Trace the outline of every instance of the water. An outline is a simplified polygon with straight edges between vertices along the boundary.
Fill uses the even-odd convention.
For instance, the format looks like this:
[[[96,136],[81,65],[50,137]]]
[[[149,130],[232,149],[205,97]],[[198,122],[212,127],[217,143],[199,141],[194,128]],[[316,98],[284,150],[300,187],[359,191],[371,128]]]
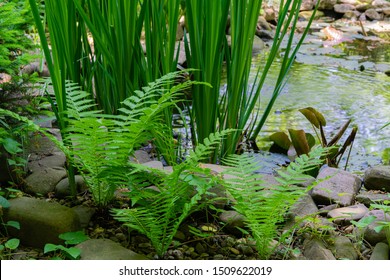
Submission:
[[[349,170],[362,170],[369,166],[388,161],[390,145],[390,127],[381,129],[386,123],[390,122],[390,77],[383,73],[390,69],[390,45],[378,44],[376,40],[363,41],[356,39],[354,41],[327,48],[322,45],[322,41],[312,36],[307,39],[308,43],[303,46],[291,71],[289,79],[274,107],[274,111],[269,117],[257,140],[259,146],[266,150],[272,143],[266,139],[271,134],[278,131],[286,131],[290,128],[302,129],[315,135],[310,123],[301,115],[298,109],[310,106],[315,108],[325,116],[327,123],[325,130],[329,140],[349,118],[358,128],[358,133],[352,151]],[[272,82],[276,76],[276,68],[271,73],[262,93],[264,106],[272,92]],[[262,54],[253,59],[253,68],[255,72],[259,64],[263,63]]]

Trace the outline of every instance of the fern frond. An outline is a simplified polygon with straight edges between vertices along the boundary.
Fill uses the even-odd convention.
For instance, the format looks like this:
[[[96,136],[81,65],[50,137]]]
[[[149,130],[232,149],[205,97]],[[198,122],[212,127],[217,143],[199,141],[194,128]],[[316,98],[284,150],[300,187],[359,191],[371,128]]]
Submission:
[[[286,170],[277,172],[282,176],[276,178],[280,184],[272,186],[267,186],[262,180],[262,175],[253,173],[259,168],[259,163],[252,157],[246,154],[228,156],[223,162],[231,167],[224,173],[232,176],[225,180],[227,189],[235,200],[234,209],[245,216],[247,225],[249,227],[256,242],[258,252],[261,258],[268,258],[274,249],[270,245],[272,240],[277,237],[278,225],[284,221],[285,215],[292,205],[303,195],[307,192],[307,189],[295,185],[304,182],[308,176],[303,174],[322,163],[321,157],[327,152],[324,148],[313,149],[309,156],[304,155],[297,159],[294,163],[290,164]]]

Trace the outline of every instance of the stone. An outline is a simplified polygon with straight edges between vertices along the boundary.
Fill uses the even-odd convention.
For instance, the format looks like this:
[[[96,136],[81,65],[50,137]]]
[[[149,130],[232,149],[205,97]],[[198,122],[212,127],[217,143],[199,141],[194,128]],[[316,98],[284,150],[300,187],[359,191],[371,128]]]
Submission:
[[[288,215],[288,218],[295,220],[300,218],[304,218],[315,214],[319,211],[311,196],[307,194],[298,199],[298,200],[291,208]]]
[[[385,0],[373,0],[375,1],[371,1],[373,2],[371,3],[373,7],[377,8],[390,7],[390,2],[389,2]]]
[[[57,167],[64,168],[65,166],[66,161],[66,157],[64,153],[60,152],[56,152],[51,155],[47,156],[45,156],[42,158],[38,156],[36,160],[31,160],[29,161],[27,166],[29,171],[33,173],[45,167],[54,168],[52,167]]]
[[[226,224],[226,227],[228,230],[231,229],[235,230],[237,227],[241,228],[245,227],[245,220],[246,220],[245,216],[244,216],[236,211],[232,210],[226,210],[228,211],[224,211],[220,214],[219,219]]]
[[[376,244],[371,255],[370,260],[389,260],[389,245],[385,243],[381,242],[380,242]]]
[[[355,6],[350,4],[336,4],[334,7],[334,11],[337,13],[344,14],[350,11],[356,10]]]
[[[45,196],[50,192],[54,191],[56,186],[61,180],[67,176],[66,169],[58,167],[52,168],[47,167],[39,170],[26,177],[25,182],[25,189],[26,193],[35,194],[39,194]]]
[[[321,181],[312,189],[311,196],[318,206],[320,204],[327,205],[337,203],[342,206],[348,206],[352,204],[355,197],[361,187],[361,181],[359,177],[346,171],[341,170],[336,168],[327,167],[322,169],[318,175],[317,180]]]
[[[323,242],[317,239],[311,239],[309,240],[305,240],[304,245],[304,251],[303,253],[305,258],[309,260],[336,260],[335,256],[332,253],[329,249],[327,249]]]
[[[55,194],[57,198],[63,198],[71,195],[71,192],[69,182],[69,178],[67,177],[63,179],[55,186]],[[86,191],[88,187],[84,179],[81,175],[75,175],[75,181],[78,193]]]
[[[338,3],[343,4],[349,4],[355,6],[359,4],[360,2],[357,0],[339,0]]]
[[[321,10],[333,10],[334,5],[338,4],[337,3],[337,0],[320,0],[320,2],[318,6],[318,9]]]
[[[86,228],[91,220],[92,217],[95,213],[95,209],[93,208],[81,205],[76,206],[72,207],[73,211],[78,215],[80,221],[80,225],[82,228]]]
[[[265,43],[260,37],[256,36],[254,36],[252,52],[252,55],[254,55],[258,54],[265,49]]]
[[[355,7],[357,11],[364,12],[370,8],[372,7],[372,6],[366,3],[364,3],[362,4],[356,5]]]
[[[351,220],[356,221],[364,217],[369,211],[369,210],[365,205],[361,204],[356,204],[358,205],[353,205],[348,207],[338,208],[330,211],[327,215],[328,217],[332,219],[335,224],[341,224],[345,225],[350,224]]]
[[[185,45],[183,40],[179,41],[177,41],[175,45],[175,54],[176,54],[178,49],[179,49],[179,53],[178,62],[179,65],[184,66],[186,65],[186,58]],[[188,35],[187,36],[188,38]]]
[[[358,258],[358,254],[354,246],[349,238],[345,236],[337,236],[334,238],[334,242],[332,246],[332,251],[333,251],[336,258],[336,259],[340,259],[357,260]]]
[[[143,163],[143,165],[151,168],[162,170],[164,169],[164,167],[161,161],[151,161]]]
[[[299,14],[299,18],[304,19],[306,21],[307,21],[312,17],[313,11],[301,11]],[[317,10],[316,15],[315,13],[314,19],[318,19],[324,16],[324,12],[320,11]]]
[[[267,21],[263,16],[259,16],[258,19],[257,24],[257,28],[255,29],[268,30],[266,31],[271,31],[272,29],[270,25]]]
[[[267,22],[275,22],[276,20],[276,13],[274,9],[275,8],[269,7],[268,7],[264,9],[264,17]]]
[[[10,206],[4,213],[4,221],[18,221],[20,224],[20,230],[14,229],[9,229],[10,234],[20,239],[23,245],[42,249],[47,243],[57,244],[61,244],[64,242],[58,237],[61,233],[77,231],[81,229],[79,217],[72,209],[55,202],[49,202],[35,198],[22,197],[14,199],[9,199]]]
[[[371,204],[378,203],[382,203],[387,200],[390,200],[390,196],[387,194],[376,193],[368,192],[360,192],[356,197],[356,201],[363,204],[368,207],[370,207]]]
[[[384,166],[381,165],[379,166],[372,167],[366,170],[363,180],[365,188],[369,190],[382,190],[388,192],[390,192],[390,166]]]
[[[378,221],[390,221],[390,214],[385,214],[383,210],[371,210],[363,217],[371,216],[375,216],[376,220],[366,227],[363,234],[364,234],[364,239],[372,245],[374,245],[385,240],[386,240],[386,234],[389,230],[389,227],[383,228],[380,232],[376,232],[375,229],[379,225]]]
[[[308,11],[313,10],[314,6],[314,1],[312,0],[303,0],[300,8],[300,11]]]
[[[26,153],[30,154],[47,155],[51,155],[55,153],[56,152],[61,152],[61,150],[57,147],[55,143],[47,137],[40,134],[34,134],[30,139],[26,148]],[[60,139],[61,138],[60,133],[58,129],[50,129],[49,132],[58,139]]]
[[[147,260],[146,256],[136,253],[130,250],[123,247],[117,243],[111,240],[107,239],[90,239],[79,244],[75,246],[81,250],[80,260]]]
[[[142,164],[147,162],[151,161],[151,159],[149,153],[143,150],[138,150],[134,152],[134,156],[130,158],[130,161]]]
[[[372,20],[380,20],[382,19],[382,15],[378,13],[375,9],[369,9],[365,11],[365,13],[366,17]]]

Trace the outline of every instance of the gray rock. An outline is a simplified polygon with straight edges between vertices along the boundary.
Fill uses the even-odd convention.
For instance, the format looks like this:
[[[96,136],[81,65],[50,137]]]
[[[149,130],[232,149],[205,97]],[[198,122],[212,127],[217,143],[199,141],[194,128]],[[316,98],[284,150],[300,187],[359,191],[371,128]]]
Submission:
[[[337,13],[344,14],[350,11],[356,10],[355,6],[350,4],[336,4],[334,7],[334,11]]]
[[[381,242],[380,242],[376,244],[371,255],[370,260],[389,260],[389,245],[385,243]]]
[[[46,195],[50,192],[54,191],[56,186],[61,180],[67,176],[66,169],[58,167],[52,168],[47,167],[36,171],[30,175],[25,179],[25,190],[27,193],[34,194]]]
[[[314,1],[312,0],[303,0],[300,8],[300,11],[309,11],[313,10],[314,6]]]
[[[311,196],[307,194],[303,196],[291,207],[288,216],[289,219],[296,220],[296,218],[303,218],[314,214],[319,212],[317,211],[319,211]]]
[[[368,208],[371,204],[376,203],[381,203],[387,200],[390,200],[390,196],[388,194],[384,194],[367,192],[360,192],[356,197],[356,201],[357,201],[367,206]]]
[[[71,209],[55,202],[46,202],[46,201],[33,198],[23,197],[9,200],[10,206],[4,213],[4,217],[5,221],[18,221],[20,224],[20,230],[10,229],[10,234],[13,236],[18,237],[25,246],[29,246],[37,248],[43,248],[46,243],[61,244],[63,241],[58,238],[59,234],[69,232],[77,231],[81,229],[80,222],[78,215]]]
[[[30,154],[47,155],[51,155],[55,153],[56,152],[61,152],[61,150],[54,144],[52,140],[51,141],[48,137],[38,134],[34,134],[30,139],[26,148],[26,152]],[[54,135],[57,139],[61,139],[60,134],[58,129],[50,129],[50,133]]]
[[[318,8],[320,10],[333,10],[334,5],[338,4],[337,3],[337,0],[320,0],[320,2]]]
[[[345,236],[336,236],[333,244],[332,249],[336,258],[339,259],[357,260],[358,258],[358,254],[354,246],[349,238]]]
[[[263,40],[259,37],[258,36],[254,36],[254,38],[252,52],[253,55],[260,53],[265,48],[265,44]]]
[[[80,222],[80,224],[82,228],[86,228],[88,225],[92,217],[95,213],[95,209],[85,206],[81,205],[77,205],[79,206],[72,207],[73,211],[78,215]]]
[[[70,187],[69,182],[69,178],[67,177],[63,179],[55,186],[55,193],[56,197],[61,198],[63,198],[71,195]],[[81,175],[76,175],[75,177],[75,181],[77,189],[78,192],[82,192],[87,190],[88,188],[86,183],[84,179]]]
[[[332,219],[335,224],[342,224],[344,225],[349,224],[352,220],[356,221],[364,217],[369,211],[367,207],[365,205],[361,204],[356,204],[358,205],[353,205],[348,207],[338,208],[330,211],[327,216]]]
[[[158,161],[150,161],[143,163],[143,165],[151,168],[162,170],[164,169],[162,162]]]
[[[66,158],[63,152],[56,152],[52,155],[42,157],[44,158],[37,157],[37,159],[36,160],[32,160],[28,162],[28,169],[33,173],[45,167],[53,168],[55,167],[59,167],[64,168],[66,162]]]
[[[389,192],[390,192],[390,166],[376,166],[366,170],[365,174],[363,179],[365,188],[369,190],[383,190]]]
[[[306,259],[311,260],[336,260],[335,256],[334,256],[330,250],[326,248],[325,244],[321,241],[317,239],[312,239],[310,240],[305,240],[304,245],[304,251],[303,253]]]
[[[361,188],[361,180],[357,176],[345,171],[334,168],[327,167],[322,169],[318,175],[316,179],[321,181],[313,188],[311,195],[316,204],[322,204],[326,205],[336,203],[340,204],[342,206],[347,206],[352,204],[355,196]]]
[[[380,20],[382,19],[382,15],[378,13],[375,9],[369,9],[365,11],[365,13],[366,17],[372,20]]]
[[[375,1],[371,1],[373,2],[371,3],[373,7],[378,8],[390,7],[390,3],[388,1],[384,0],[373,0]]]
[[[137,150],[136,152],[135,150],[134,156],[130,158],[130,161],[140,163],[145,163],[151,161],[150,155],[145,151],[143,150]]]
[[[242,228],[245,226],[245,222],[246,218],[241,214],[233,210],[227,210],[229,211],[225,211],[220,214],[219,219],[226,224],[227,229],[236,229],[236,227],[238,227]]]
[[[375,229],[379,225],[378,221],[390,221],[390,215],[383,212],[383,210],[370,210],[365,216],[365,217],[370,216],[374,216],[377,218],[374,222],[367,226],[367,227],[364,231],[364,239],[370,243],[370,244],[374,245],[382,241],[386,240],[386,233],[388,230],[388,228],[383,228],[380,232],[376,232]]]
[[[147,260],[146,256],[141,255],[123,247],[117,243],[113,241],[106,239],[90,239],[75,246],[81,250],[81,260]]]

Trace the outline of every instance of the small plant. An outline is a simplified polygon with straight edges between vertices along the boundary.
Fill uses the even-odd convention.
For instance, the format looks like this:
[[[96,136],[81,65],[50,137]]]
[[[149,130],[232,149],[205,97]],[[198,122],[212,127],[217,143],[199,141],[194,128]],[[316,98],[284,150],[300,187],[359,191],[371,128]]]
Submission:
[[[233,208],[246,217],[246,223],[255,241],[260,258],[268,259],[275,247],[271,245],[273,239],[277,238],[277,233],[278,225],[284,221],[285,215],[293,204],[310,189],[297,186],[299,184],[306,181],[309,176],[304,174],[310,171],[322,163],[321,157],[326,155],[327,149],[321,148],[317,148],[310,152],[309,155],[302,155],[289,165],[286,170],[279,170],[276,179],[280,184],[273,186],[267,186],[262,181],[262,175],[254,173],[258,168],[258,163],[251,157],[246,154],[229,156],[223,162],[232,168],[225,172],[233,178],[225,180],[227,189],[235,201]]]
[[[385,220],[383,221],[377,221],[377,225],[378,224],[374,229],[377,233],[381,232],[382,230],[385,231],[386,235],[386,238],[389,245],[390,247],[390,220],[388,220],[388,216],[390,215],[390,200],[386,200],[382,203],[384,204],[372,204],[371,203],[370,208],[382,210],[384,212],[384,216]]]
[[[357,132],[357,126],[353,127],[351,132],[343,144],[339,146],[338,142],[345,133],[351,122],[349,119],[336,134],[332,139],[328,140],[325,135],[324,128],[326,125],[325,117],[315,109],[311,107],[307,107],[299,110],[306,118],[312,126],[319,143],[321,143],[322,147],[326,147],[330,148],[329,153],[326,157],[325,160],[328,165],[334,167],[338,167],[341,159],[346,150],[350,145],[350,152]],[[316,143],[315,137],[311,134],[307,133],[303,130],[288,129],[289,136],[284,132],[276,132],[268,138],[274,142],[269,151],[284,153],[287,153],[291,159],[304,154],[308,154],[312,148]],[[345,167],[345,169],[348,163],[348,158]]]
[[[49,243],[45,245],[44,250],[44,254],[55,253],[52,259],[59,260],[68,259],[75,260],[80,258],[81,250],[71,245],[76,245],[82,243],[90,238],[82,231],[76,232],[69,232],[58,235],[60,239],[62,239],[67,246],[51,244]]]

